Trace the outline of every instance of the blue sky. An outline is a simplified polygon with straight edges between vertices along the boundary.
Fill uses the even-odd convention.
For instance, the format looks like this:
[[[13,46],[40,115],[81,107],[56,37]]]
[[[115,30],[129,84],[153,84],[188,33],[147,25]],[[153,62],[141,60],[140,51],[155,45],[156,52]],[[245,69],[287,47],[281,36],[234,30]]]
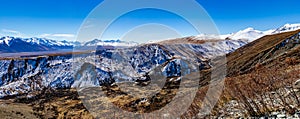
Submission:
[[[9,35],[23,37],[44,37],[61,40],[63,39],[70,40],[74,39],[82,23],[87,16],[102,0],[1,0],[0,21],[0,35],[2,36]],[[253,27],[259,30],[266,30],[276,28],[288,23],[300,23],[300,17],[299,0],[291,0],[287,1],[279,0],[254,0],[250,1],[238,0],[198,0],[198,3],[204,8],[214,21],[221,34],[231,33],[249,27]],[[179,24],[186,24],[183,22],[178,22],[178,16],[154,10],[148,10],[146,15],[142,15],[145,13],[138,13],[126,14],[122,21],[131,20],[131,23],[143,23],[161,21],[171,27],[179,27],[176,29],[189,29]],[[113,32],[124,32],[124,30],[129,30],[123,25],[132,26],[135,24],[125,24],[121,22],[119,23],[114,24],[115,29],[112,29]],[[190,35],[196,35],[191,31],[187,30],[182,33],[187,36]],[[105,38],[117,38],[121,35],[113,36],[110,32]],[[174,6],[176,6],[176,0],[174,0]]]

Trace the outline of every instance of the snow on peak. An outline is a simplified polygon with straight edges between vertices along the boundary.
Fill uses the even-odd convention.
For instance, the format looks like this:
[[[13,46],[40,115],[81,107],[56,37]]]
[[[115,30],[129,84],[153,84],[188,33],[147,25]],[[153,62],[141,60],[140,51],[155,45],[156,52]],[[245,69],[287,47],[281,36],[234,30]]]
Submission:
[[[71,42],[64,41],[60,41],[52,40],[44,38],[38,38],[34,37],[32,38],[22,39],[25,41],[31,44],[43,45],[48,46],[72,46],[75,45]]]
[[[201,34],[194,37],[200,40],[204,40],[219,39],[228,39],[237,40],[241,40],[249,42],[251,42],[264,36],[267,35],[275,34],[280,33],[292,31],[300,29],[300,23],[296,24],[286,24],[283,26],[275,30],[276,29],[266,30],[268,31],[263,31],[257,30],[251,27],[247,28],[243,30],[237,31],[239,32],[229,34],[221,35],[213,35]]]
[[[43,38],[35,38],[37,37],[29,38],[21,38],[15,37],[8,36],[4,37],[0,37],[0,45],[5,45],[10,47],[11,45],[15,43],[15,41],[20,42],[20,41],[28,43],[32,45],[38,45],[49,46],[53,46],[58,47],[56,46],[62,47],[66,47],[75,46],[79,43],[73,42],[63,41],[59,41]]]
[[[273,32],[273,34],[287,32],[296,30],[300,29],[300,24],[299,23],[297,24],[286,24],[283,26],[277,29]]]
[[[224,39],[241,40],[247,40],[251,41],[258,38],[263,36],[264,34],[264,32],[253,29],[255,28],[250,27],[248,28],[247,28],[243,30],[241,30],[235,33],[228,34],[222,35],[206,34],[201,34],[194,37],[195,38],[198,40],[213,40]]]
[[[235,40],[246,40],[250,41],[250,42],[263,36],[267,34],[266,33],[262,31],[256,30],[254,28],[248,27],[250,28],[247,28],[243,30],[241,30],[235,33],[233,33],[229,35],[228,36],[227,38]]]
[[[45,41],[41,39],[39,39],[34,37],[34,38],[25,39],[26,42],[34,44],[38,44],[39,45],[43,42]]]
[[[0,40],[0,44],[7,44],[5,45],[10,46],[10,42],[13,38],[14,37],[7,36],[6,37],[2,37]]]

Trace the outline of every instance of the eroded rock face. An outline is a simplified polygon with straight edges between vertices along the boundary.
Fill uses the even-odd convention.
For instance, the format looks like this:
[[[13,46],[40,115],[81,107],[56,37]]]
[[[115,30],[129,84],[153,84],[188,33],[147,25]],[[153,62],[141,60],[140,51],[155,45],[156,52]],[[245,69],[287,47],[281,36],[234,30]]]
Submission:
[[[112,47],[107,48],[103,47],[99,49],[94,53],[90,53],[77,55],[51,56],[46,56],[30,57],[22,59],[2,60],[0,62],[0,97],[10,96],[24,94],[39,90],[46,88],[54,88],[89,87],[94,86],[109,85],[115,82],[128,81],[134,81],[148,78],[146,74],[159,75],[163,75],[163,77],[179,77],[190,73],[196,71],[209,68],[210,66],[208,58],[214,55],[214,52],[218,54],[223,52],[223,54],[229,52],[243,44],[235,43],[228,43],[228,41],[221,41],[218,45],[206,44],[190,45],[192,44],[179,44],[173,45],[169,44],[165,45],[153,44],[148,44],[140,46],[122,48],[120,49]],[[223,45],[228,46],[221,49]],[[162,72],[160,73],[154,73],[156,72]]]

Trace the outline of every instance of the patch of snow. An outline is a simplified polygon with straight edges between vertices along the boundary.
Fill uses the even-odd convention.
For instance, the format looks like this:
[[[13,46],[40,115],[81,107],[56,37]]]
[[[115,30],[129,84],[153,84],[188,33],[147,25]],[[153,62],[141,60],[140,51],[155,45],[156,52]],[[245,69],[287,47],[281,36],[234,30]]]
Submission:
[[[10,46],[10,41],[14,38],[12,37],[7,36],[0,39],[0,44],[7,44],[5,45]]]

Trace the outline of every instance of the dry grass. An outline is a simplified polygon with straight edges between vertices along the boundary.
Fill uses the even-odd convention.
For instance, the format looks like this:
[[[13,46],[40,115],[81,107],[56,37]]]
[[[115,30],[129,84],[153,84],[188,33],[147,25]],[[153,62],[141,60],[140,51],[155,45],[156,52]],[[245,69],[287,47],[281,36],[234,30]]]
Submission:
[[[14,103],[19,104],[28,104],[29,107],[33,109],[33,114],[39,118],[56,118],[60,119],[69,118],[77,119],[81,118],[88,119],[92,119],[93,117],[86,109],[83,105],[81,100],[77,97],[79,97],[76,90],[74,89],[60,89],[56,90],[44,90],[38,93],[38,95],[32,98],[25,98],[27,97],[14,99]]]
[[[22,119],[20,118],[27,119],[36,119],[39,117],[35,115],[33,110],[31,106],[26,104],[20,103],[13,103],[12,101],[8,100],[4,100],[0,101],[0,111],[1,119]]]
[[[266,60],[265,57],[272,57],[274,58],[273,53],[274,52],[269,52],[274,50],[274,47],[283,41],[287,38],[292,36],[297,33],[300,32],[300,29],[296,31],[283,33],[272,35],[265,36],[246,45],[227,55],[227,59],[228,63],[227,62],[228,72],[228,76],[236,76],[240,74],[247,73],[247,71],[256,65],[256,64]],[[281,55],[279,54],[274,54],[275,55]]]

